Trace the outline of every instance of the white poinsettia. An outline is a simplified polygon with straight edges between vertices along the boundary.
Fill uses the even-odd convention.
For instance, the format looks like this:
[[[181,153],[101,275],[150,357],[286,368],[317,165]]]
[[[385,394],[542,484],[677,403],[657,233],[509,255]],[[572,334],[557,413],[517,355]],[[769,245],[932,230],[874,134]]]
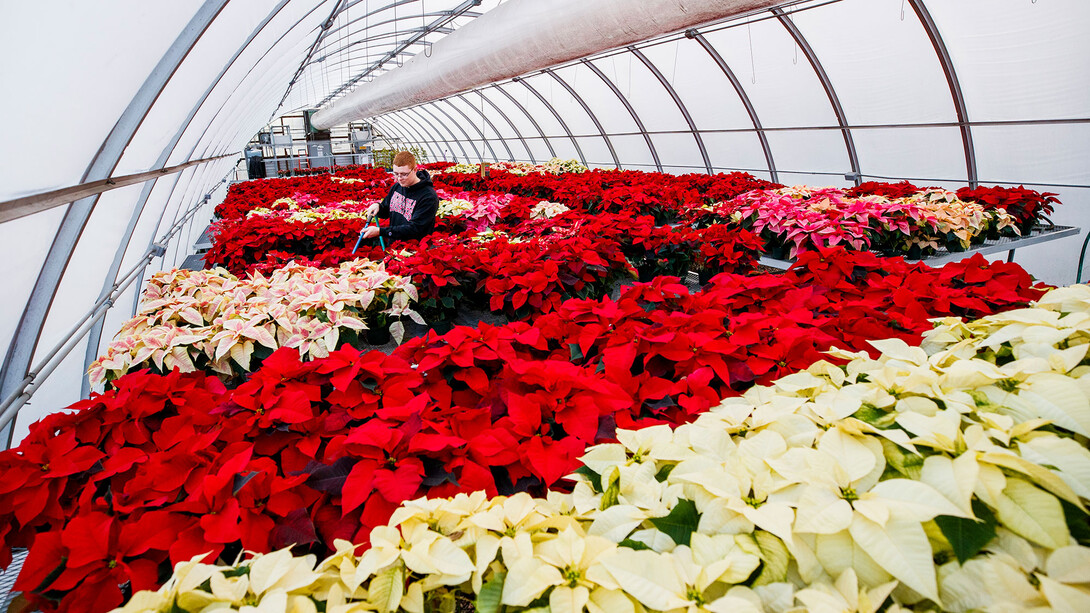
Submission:
[[[232,365],[251,371],[253,354],[261,347],[271,351],[281,347],[298,348],[302,357],[322,358],[337,348],[342,332],[368,329],[365,319],[376,312],[393,319],[390,331],[400,343],[404,333],[403,316],[423,325],[421,316],[410,307],[419,297],[410,280],[387,273],[383,264],[360,259],[342,263],[337,269],[322,269],[290,264],[272,272],[268,277],[257,272],[242,281],[221,268],[210,271],[166,271],[154,275],[145,291],[145,299],[137,316],[125,324],[103,356],[89,368],[90,380],[96,384],[121,376],[124,372],[153,364],[164,372],[176,368],[188,373],[204,366],[229,377],[235,373]]]
[[[615,543],[603,538],[585,534],[575,528],[564,530],[554,537],[534,545],[532,551],[505,550],[504,562],[509,569],[503,587],[502,602],[507,605],[525,606],[551,588],[548,596],[551,611],[579,613],[589,602],[592,588],[616,589],[601,566],[615,555],[617,548]]]

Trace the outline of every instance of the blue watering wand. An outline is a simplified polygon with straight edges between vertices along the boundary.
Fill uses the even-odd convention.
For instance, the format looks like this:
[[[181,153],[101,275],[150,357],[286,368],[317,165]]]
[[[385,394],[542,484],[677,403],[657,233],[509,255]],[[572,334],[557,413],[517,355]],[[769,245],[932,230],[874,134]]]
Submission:
[[[369,220],[368,224],[361,230],[352,252],[354,254],[362,241],[364,232],[372,225],[377,228],[379,227],[376,217],[372,216]],[[385,250],[385,246],[381,231],[378,235],[380,246],[384,252]]]

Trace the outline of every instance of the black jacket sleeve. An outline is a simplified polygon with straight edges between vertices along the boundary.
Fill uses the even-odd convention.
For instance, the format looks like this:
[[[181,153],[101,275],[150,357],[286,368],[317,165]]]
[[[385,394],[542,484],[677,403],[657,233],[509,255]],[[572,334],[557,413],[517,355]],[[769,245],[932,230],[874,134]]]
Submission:
[[[385,219],[389,218],[390,202],[396,186],[396,185],[391,187],[387,194],[380,203],[378,214],[378,218]]]
[[[385,239],[393,240],[406,239],[418,239],[429,234],[434,230],[435,218],[439,201],[437,194],[434,190],[429,190],[427,194],[423,195],[417,203],[413,212],[413,216],[408,224],[387,227],[382,229],[382,234]],[[387,198],[386,207],[386,213],[389,214],[389,204]]]

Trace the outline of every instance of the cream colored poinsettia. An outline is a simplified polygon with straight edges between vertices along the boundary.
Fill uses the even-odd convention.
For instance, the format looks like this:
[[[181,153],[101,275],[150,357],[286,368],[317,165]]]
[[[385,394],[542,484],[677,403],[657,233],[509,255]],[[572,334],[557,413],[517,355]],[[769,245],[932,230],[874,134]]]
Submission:
[[[343,332],[367,330],[366,316],[378,312],[392,319],[391,333],[399,343],[404,336],[403,316],[423,325],[422,317],[411,307],[419,295],[409,279],[387,273],[383,264],[360,259],[342,263],[337,269],[323,269],[290,264],[266,276],[256,272],[242,281],[221,268],[208,271],[169,270],[153,275],[145,292],[145,300],[136,317],[126,323],[100,359],[93,363],[88,373],[93,385],[118,377],[128,371],[153,365],[164,372],[176,368],[188,373],[201,366],[231,377],[237,369],[250,370],[253,353],[261,346],[270,351],[283,346],[298,349],[301,356],[313,359],[327,356],[339,346]]]

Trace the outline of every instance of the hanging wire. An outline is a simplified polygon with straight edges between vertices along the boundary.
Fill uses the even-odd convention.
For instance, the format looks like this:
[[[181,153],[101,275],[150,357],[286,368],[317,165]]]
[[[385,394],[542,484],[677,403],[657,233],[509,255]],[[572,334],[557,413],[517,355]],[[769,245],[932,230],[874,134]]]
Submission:
[[[747,17],[747,33],[749,44],[749,48],[751,63],[751,83],[756,85],[755,62],[751,25]]]
[[[371,34],[369,30],[369,17],[370,13],[369,6],[369,0],[365,0],[365,25],[363,38],[365,45],[365,51],[364,64],[369,65],[371,61],[369,51],[369,41]],[[367,81],[370,82],[373,78],[369,73],[367,76]]]
[[[673,64],[670,81],[672,83],[675,81],[677,64],[679,51],[681,44],[679,39],[675,44],[675,51],[673,60]]]
[[[797,39],[795,37],[791,37],[793,49],[793,58],[792,62],[796,67],[798,63],[798,57],[799,47]],[[789,19],[793,17],[794,13],[796,12],[796,8],[792,7],[786,11]]]
[[[425,15],[425,10],[424,1],[421,0],[421,31],[422,33],[420,41],[424,46],[423,53],[427,59],[431,57],[432,44],[426,40],[427,32],[427,25]]]
[[[339,44],[341,50],[338,54],[338,58],[342,54],[349,50],[345,47],[345,41],[348,27],[341,15],[347,11],[347,7],[338,16],[338,28],[340,29],[341,33]],[[341,83],[345,82],[344,70],[345,66],[343,62],[338,62],[339,66],[338,71],[339,79]]]
[[[353,50],[351,47],[351,36],[350,32],[346,32],[346,37],[349,45],[345,48],[347,52],[347,74],[349,79],[351,79],[353,75],[352,66],[352,56]],[[351,21],[346,14],[347,28],[350,29],[351,25]]]
[[[905,21],[905,8],[906,0],[902,0],[900,14],[900,19],[902,22]]]
[[[628,62],[628,66],[627,89],[626,96],[630,98],[631,97],[632,83],[632,66],[633,64],[631,51],[631,49],[626,57]]]

